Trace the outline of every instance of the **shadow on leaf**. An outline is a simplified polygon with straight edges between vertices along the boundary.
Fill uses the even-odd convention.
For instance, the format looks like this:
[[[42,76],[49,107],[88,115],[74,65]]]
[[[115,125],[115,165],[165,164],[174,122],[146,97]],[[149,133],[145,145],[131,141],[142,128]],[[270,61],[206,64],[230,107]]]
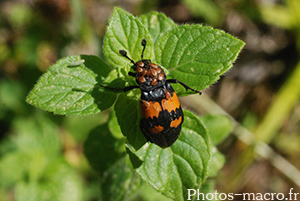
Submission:
[[[84,153],[93,169],[97,172],[101,174],[126,154],[124,146],[125,140],[124,138],[118,139],[113,137],[108,127],[108,124],[104,124],[97,127],[90,132],[87,139],[84,144]]]

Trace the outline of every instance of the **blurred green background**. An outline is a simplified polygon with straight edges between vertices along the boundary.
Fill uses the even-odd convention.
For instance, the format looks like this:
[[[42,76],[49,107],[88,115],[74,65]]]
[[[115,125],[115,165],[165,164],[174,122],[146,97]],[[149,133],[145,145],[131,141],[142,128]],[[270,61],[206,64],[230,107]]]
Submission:
[[[154,10],[162,12],[179,24],[190,23],[200,23],[222,29],[246,42],[246,46],[242,52],[232,70],[223,77],[215,84],[205,91],[203,96],[189,96],[182,99],[184,108],[192,110],[199,115],[207,113],[225,113],[232,117],[235,128],[233,132],[218,148],[225,154],[227,161],[217,178],[217,192],[234,193],[254,192],[259,193],[274,192],[288,194],[290,188],[294,188],[293,192],[300,192],[300,106],[299,102],[300,88],[300,0],[294,0],[173,0],[97,0],[22,0],[8,1],[0,1],[0,177],[0,201],[23,200],[102,200],[98,180],[83,154],[83,144],[90,131],[107,120],[110,111],[103,112],[95,116],[67,118],[53,115],[35,108],[25,103],[25,98],[40,76],[58,59],[68,55],[89,54],[103,56],[101,46],[109,16],[114,6],[120,6],[136,16]],[[148,200],[152,192],[151,188],[145,188],[141,193],[146,194],[143,199]]]

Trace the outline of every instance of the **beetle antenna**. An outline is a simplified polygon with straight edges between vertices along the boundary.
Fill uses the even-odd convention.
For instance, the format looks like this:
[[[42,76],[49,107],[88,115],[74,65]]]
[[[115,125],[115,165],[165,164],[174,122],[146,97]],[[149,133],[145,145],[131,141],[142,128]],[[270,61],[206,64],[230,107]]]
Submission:
[[[124,50],[120,50],[119,52],[121,56],[125,57],[126,58],[131,61],[131,63],[135,64],[135,62],[127,56],[127,52]]]
[[[146,41],[145,37],[142,41],[141,46],[142,44],[143,48],[141,56],[141,60],[143,60],[143,56],[145,49],[146,45]]]

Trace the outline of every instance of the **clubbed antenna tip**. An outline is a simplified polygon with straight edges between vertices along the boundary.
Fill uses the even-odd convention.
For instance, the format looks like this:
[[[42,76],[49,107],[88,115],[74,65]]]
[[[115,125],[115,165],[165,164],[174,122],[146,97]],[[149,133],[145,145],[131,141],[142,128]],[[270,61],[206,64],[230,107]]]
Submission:
[[[120,50],[119,52],[121,55],[122,56],[126,57],[127,56],[127,52],[124,50]]]
[[[120,55],[126,58],[131,61],[131,63],[135,64],[134,61],[127,56],[127,52],[124,50],[119,50]]]
[[[146,46],[146,39],[144,39],[146,38],[142,39],[142,44],[141,42],[142,46]]]

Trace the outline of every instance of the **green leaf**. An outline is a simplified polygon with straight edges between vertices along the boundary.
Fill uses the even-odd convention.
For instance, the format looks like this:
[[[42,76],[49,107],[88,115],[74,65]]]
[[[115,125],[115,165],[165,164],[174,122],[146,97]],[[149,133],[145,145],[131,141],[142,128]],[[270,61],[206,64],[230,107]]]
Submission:
[[[208,132],[211,140],[214,145],[218,145],[220,143],[231,133],[232,129],[232,124],[230,120],[227,116],[223,115],[204,115],[206,116],[201,116],[200,118],[204,124],[207,129]],[[212,160],[210,161],[209,170],[209,177],[211,177],[216,176],[218,172],[223,166],[225,162],[225,158],[222,153],[219,152],[215,146],[213,146],[212,149]]]
[[[158,41],[155,50],[156,61],[169,71],[169,76],[183,82],[192,88],[199,90],[205,89],[218,80],[220,76],[231,68],[240,51],[244,45],[244,42],[228,34],[223,31],[214,29],[210,27],[204,27],[200,25],[183,25],[165,33]],[[184,93],[185,89],[174,84],[176,92]]]
[[[149,33],[139,20],[129,13],[118,7],[115,7],[110,18],[106,33],[104,40],[104,46],[103,46],[106,59],[113,67],[118,68],[127,67],[127,72],[129,71],[129,67],[131,64],[129,60],[120,55],[119,50],[123,50],[127,51],[127,55],[136,62],[141,59],[142,46],[141,42],[144,37],[147,41],[147,47],[144,54],[144,58],[153,59],[154,55],[153,48],[153,42]]]
[[[8,111],[12,111],[16,113],[17,114],[24,113],[26,112],[25,108],[24,99],[26,96],[25,88],[24,84],[20,81],[5,79],[2,78],[0,81],[0,118],[5,117],[4,112]]]
[[[26,174],[28,159],[25,153],[19,152],[14,151],[14,152],[7,153],[2,156],[1,155],[0,164],[0,175],[1,179],[0,181],[0,185],[3,189],[4,187],[8,188],[20,181],[21,181]],[[3,145],[3,143],[0,144]]]
[[[115,138],[110,131],[113,128],[109,128],[108,123],[99,126],[92,131],[89,135],[84,145],[84,152],[90,164],[93,168],[99,175],[101,179],[101,184],[102,194],[103,200],[125,200],[131,196],[140,186],[141,180],[137,174],[133,172],[131,168],[126,161],[126,154],[124,145],[125,141],[124,137],[120,138],[121,137]],[[115,119],[112,116],[111,119]],[[112,123],[109,125],[113,125]]]
[[[28,103],[39,108],[58,114],[70,116],[77,115],[86,115],[95,114],[110,107],[115,102],[116,94],[104,92],[99,94],[98,88],[95,88],[96,85],[102,82],[109,73],[111,69],[103,60],[95,56],[81,55],[83,56],[71,56],[61,59],[51,66],[46,73],[42,75],[33,89],[28,96],[26,100]]]
[[[12,140],[17,147],[18,151],[27,154],[29,156],[33,155],[37,153],[46,155],[50,157],[56,156],[61,150],[61,146],[58,134],[59,130],[56,124],[55,124],[49,119],[42,115],[37,115],[36,117],[24,118],[16,118],[13,123],[14,133],[16,133]]]
[[[83,118],[79,116],[72,117],[68,118],[63,118],[62,124],[61,126],[69,132],[72,136],[76,142],[81,143],[85,141],[89,133],[96,127],[103,123],[107,122],[107,120],[108,114],[103,112],[96,115],[93,115],[87,116]]]
[[[115,163],[126,154],[125,149],[125,145],[124,147],[125,142],[124,138],[122,139],[115,138],[111,133],[108,127],[108,124],[104,124],[97,127],[91,131],[87,139],[84,144],[84,152],[91,166],[101,175]]]
[[[126,86],[128,86],[137,85],[134,78],[128,75],[128,71],[125,70],[125,68],[117,68],[113,70],[112,70],[106,78],[104,82],[103,83],[104,86],[106,86],[114,88],[123,88]],[[103,88],[101,88],[101,90],[106,92],[113,93],[115,94],[116,93],[121,91],[116,91]]]
[[[13,148],[5,153],[5,157],[2,157],[0,161],[0,184],[6,187],[12,187],[9,185],[13,185],[15,198],[19,201],[26,200],[36,201],[45,200],[54,200],[61,201],[66,200],[78,201],[83,199],[83,186],[80,176],[66,162],[63,158],[59,156],[61,149],[58,133],[58,127],[46,117],[40,115],[24,118],[18,118],[13,121],[13,129],[14,135],[11,142]]]
[[[137,173],[133,171],[131,167],[130,168],[126,161],[126,157],[124,157],[119,160],[107,170],[104,174],[102,181],[101,180],[102,196],[103,200],[108,201],[120,201],[127,200],[141,187],[142,181]]]
[[[213,144],[216,145],[217,145],[223,141],[231,132],[233,128],[230,120],[227,116],[223,115],[204,115],[206,116],[201,116],[200,118],[204,123],[208,131]]]
[[[111,110],[110,116],[108,124],[109,129],[112,134],[115,138],[124,138],[124,136],[123,136],[119,125],[117,119],[116,115],[114,110]]]
[[[15,195],[17,201],[39,201],[41,200],[46,201],[50,201],[54,200],[59,201],[79,201],[83,200],[83,194],[84,196],[83,188],[83,184],[80,177],[75,170],[70,167],[61,157],[59,159],[51,163],[44,172],[43,177],[38,181],[31,181],[27,182],[25,181],[17,183],[15,187]]]
[[[215,185],[215,181],[211,179],[207,179],[207,181],[202,185],[201,190],[202,193],[214,193]]]
[[[61,148],[58,133],[58,127],[46,117],[40,115],[35,118],[32,117],[28,118],[16,118],[13,122],[13,136],[10,140],[11,147],[0,160],[0,184],[4,186],[8,186],[16,182],[23,180],[25,176],[30,180],[33,180],[41,177],[45,168],[52,158],[56,158],[60,152]],[[1,147],[4,145],[2,142]]]
[[[133,148],[137,150],[138,149],[146,143],[146,140],[140,129],[139,125],[140,121],[140,102],[137,97],[132,96],[128,96],[125,94],[121,94],[118,98],[118,99],[114,107],[114,109],[116,113],[117,120],[123,134],[125,136],[127,140],[128,146],[133,146]]]
[[[163,195],[159,192],[154,189],[153,187],[148,184],[144,182],[142,187],[140,191],[138,192],[138,196],[139,200],[146,201],[171,201],[174,199],[171,199]]]
[[[178,26],[172,19],[168,18],[165,14],[154,11],[153,11],[146,14],[139,16],[139,18],[143,25],[147,28],[151,35],[154,42],[155,43],[160,38],[162,34]]]
[[[199,195],[196,199],[196,200],[211,201],[215,201],[220,200],[217,196],[216,199],[212,198],[214,193],[215,193],[215,180],[209,179],[202,185],[202,186],[200,190],[201,194],[199,194]],[[195,192],[191,191],[191,194]],[[208,194],[210,195],[207,195]]]
[[[207,175],[209,162],[211,157],[210,142],[205,128],[197,117],[190,112],[184,111],[185,119],[181,133],[177,141],[170,148],[162,149],[155,144],[149,143],[145,144],[143,147],[136,151],[129,147],[128,150],[132,163],[134,167],[141,177],[156,189],[168,197],[177,200],[186,200],[187,196],[187,189],[191,188],[198,189],[206,179]]]
[[[225,158],[223,154],[218,151],[217,148],[213,146],[212,149],[212,161],[211,159],[209,167],[209,172],[208,177],[212,177],[217,175],[218,171],[222,168],[225,162]]]

